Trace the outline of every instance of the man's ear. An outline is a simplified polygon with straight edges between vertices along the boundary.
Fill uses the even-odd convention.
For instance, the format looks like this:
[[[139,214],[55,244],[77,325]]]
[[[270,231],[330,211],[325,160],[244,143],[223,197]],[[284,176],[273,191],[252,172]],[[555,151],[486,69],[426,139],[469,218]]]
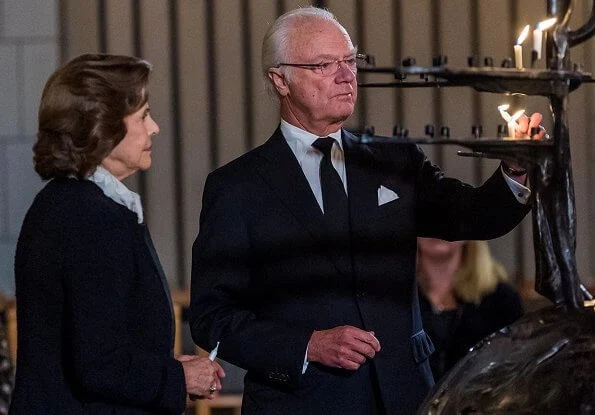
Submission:
[[[286,80],[286,78],[281,71],[277,68],[270,68],[268,71],[268,76],[280,96],[285,96],[289,93],[289,89]]]

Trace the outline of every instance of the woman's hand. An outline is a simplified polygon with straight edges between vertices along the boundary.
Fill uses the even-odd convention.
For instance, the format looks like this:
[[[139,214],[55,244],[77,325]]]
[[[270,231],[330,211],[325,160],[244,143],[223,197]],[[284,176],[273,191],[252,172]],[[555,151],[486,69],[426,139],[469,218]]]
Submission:
[[[175,358],[182,363],[184,372],[187,392],[191,398],[208,399],[213,399],[218,391],[222,389],[221,378],[225,377],[225,372],[218,362],[209,360],[210,358],[190,355],[182,355]]]

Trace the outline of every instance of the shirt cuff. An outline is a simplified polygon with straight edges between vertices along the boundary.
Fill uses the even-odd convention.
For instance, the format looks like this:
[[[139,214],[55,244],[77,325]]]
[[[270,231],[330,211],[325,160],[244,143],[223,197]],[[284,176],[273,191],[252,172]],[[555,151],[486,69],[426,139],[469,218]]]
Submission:
[[[519,183],[505,174],[502,168],[500,168],[503,176],[507,184],[517,201],[522,204],[527,204],[531,195],[531,190],[525,186]]]
[[[306,351],[304,358],[303,366],[302,370],[302,374],[305,374],[306,371],[309,363],[307,360],[308,351],[308,347],[307,346]]]

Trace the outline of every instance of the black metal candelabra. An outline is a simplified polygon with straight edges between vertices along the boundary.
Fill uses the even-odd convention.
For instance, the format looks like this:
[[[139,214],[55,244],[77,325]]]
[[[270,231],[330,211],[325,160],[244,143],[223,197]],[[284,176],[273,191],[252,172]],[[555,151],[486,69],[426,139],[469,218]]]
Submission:
[[[469,59],[470,67],[458,69],[447,66],[445,57],[437,57],[429,68],[416,66],[414,59],[406,59],[399,68],[371,68],[363,71],[389,74],[394,77],[389,83],[359,84],[363,87],[435,87],[468,86],[480,91],[499,93],[516,93],[547,97],[550,101],[554,124],[550,138],[539,140],[506,140],[499,137],[483,137],[477,126],[470,137],[448,139],[450,132],[443,127],[435,139],[433,128],[427,128],[427,137],[409,138],[407,130],[397,129],[394,137],[378,137],[370,131],[360,135],[360,141],[380,146],[407,143],[456,144],[471,149],[465,155],[509,160],[527,166],[531,180],[533,204],[533,235],[536,264],[535,289],[556,305],[529,314],[507,327],[487,337],[471,349],[432,390],[420,408],[420,414],[509,413],[538,414],[595,413],[595,356],[594,343],[595,311],[583,305],[583,297],[588,298],[589,293],[581,290],[575,258],[576,238],[575,205],[567,111],[568,94],[583,85],[594,81],[591,75],[570,66],[570,48],[585,41],[595,33],[595,3],[589,21],[578,30],[568,30],[568,22],[572,9],[570,0],[547,0],[548,15],[556,18],[556,23],[548,32],[545,70],[512,68],[511,60],[504,60],[502,67],[493,67],[493,58],[480,68],[476,59]]]
[[[572,11],[571,0],[547,0],[548,15],[556,18],[556,23],[549,32],[546,42],[547,69],[543,70],[510,68],[510,62],[504,62],[501,68],[490,66],[479,67],[470,62],[473,66],[465,68],[452,68],[445,65],[446,59],[434,59],[433,67],[418,67],[413,59],[406,59],[401,67],[365,68],[362,72],[391,74],[394,80],[382,83],[359,84],[363,87],[394,87],[399,88],[468,86],[482,92],[513,93],[547,97],[550,101],[554,124],[551,138],[540,140],[503,140],[499,138],[481,138],[473,137],[458,139],[409,138],[402,135],[394,137],[380,137],[366,132],[360,136],[361,142],[387,145],[403,143],[444,144],[457,144],[473,150],[463,155],[511,160],[528,167],[532,186],[533,208],[533,234],[536,265],[535,290],[555,303],[570,309],[583,308],[583,299],[588,295],[580,283],[576,263],[576,228],[574,190],[572,174],[567,111],[568,94],[583,84],[594,82],[591,75],[576,68],[570,68],[570,48],[588,40],[595,32],[595,2],[590,19],[578,30],[569,30],[568,21]]]

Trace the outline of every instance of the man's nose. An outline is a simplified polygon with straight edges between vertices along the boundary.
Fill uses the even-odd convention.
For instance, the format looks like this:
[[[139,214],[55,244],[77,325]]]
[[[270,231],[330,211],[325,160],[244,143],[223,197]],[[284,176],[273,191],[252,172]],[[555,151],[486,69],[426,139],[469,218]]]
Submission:
[[[336,79],[341,82],[350,82],[355,78],[355,74],[354,70],[350,68],[348,64],[343,61],[339,61],[338,64],[338,69],[336,75]]]

